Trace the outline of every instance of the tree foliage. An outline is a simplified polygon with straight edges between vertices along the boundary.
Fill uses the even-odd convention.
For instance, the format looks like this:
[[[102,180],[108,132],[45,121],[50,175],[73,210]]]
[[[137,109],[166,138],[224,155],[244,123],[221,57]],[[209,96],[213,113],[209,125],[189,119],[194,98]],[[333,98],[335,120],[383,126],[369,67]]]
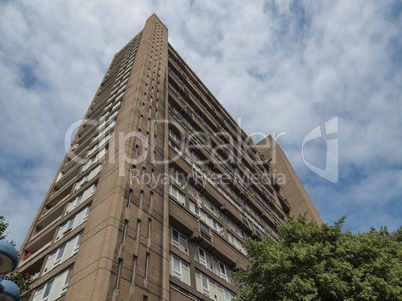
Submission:
[[[4,219],[4,216],[0,216],[0,240],[4,240],[6,237],[6,230],[9,225]]]
[[[342,225],[345,218],[341,219],[332,226],[325,224],[319,226],[314,222],[307,223],[305,216],[300,216],[278,227],[279,241],[276,242],[268,238],[260,242],[249,239],[244,246],[248,253],[248,259],[251,264],[246,270],[240,270],[234,273],[238,281],[238,287],[242,296],[241,300],[253,301],[278,300],[401,300],[402,270],[402,226],[397,232],[389,233],[386,227],[382,227],[379,231],[373,228],[367,233],[355,234],[349,231],[342,232]]]
[[[32,276],[26,273],[25,275],[24,275],[17,270],[15,270],[6,276],[5,279],[13,282],[19,287],[21,295],[26,292],[30,290],[30,285],[32,282],[31,277]],[[25,296],[21,299],[26,301],[29,297],[29,295],[23,295]]]
[[[4,279],[12,281],[19,287],[21,296],[24,292],[25,292],[29,291],[29,287],[32,282],[31,277],[31,275],[27,274],[23,275],[17,270],[15,270],[9,274]],[[5,220],[3,216],[0,216],[0,240],[5,240],[7,235],[7,234],[6,230],[9,225]],[[21,299],[23,300],[28,299],[30,295],[26,295]],[[12,241],[10,243],[14,245],[16,244]]]

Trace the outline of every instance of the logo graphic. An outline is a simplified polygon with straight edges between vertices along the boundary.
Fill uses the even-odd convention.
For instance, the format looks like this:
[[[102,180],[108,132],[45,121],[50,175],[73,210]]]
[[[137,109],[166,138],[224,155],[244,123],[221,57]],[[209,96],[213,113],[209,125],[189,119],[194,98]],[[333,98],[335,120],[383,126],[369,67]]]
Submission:
[[[334,183],[338,182],[338,138],[332,136],[338,133],[338,117],[335,117],[325,122],[325,128],[322,134],[322,130],[321,126],[318,126],[308,133],[303,140],[302,145],[302,157],[303,161],[308,168],[318,175],[327,180]],[[306,143],[318,138],[324,138],[326,141],[327,150],[326,151],[326,164],[324,169],[319,168],[308,162],[305,158],[304,151],[304,147]]]

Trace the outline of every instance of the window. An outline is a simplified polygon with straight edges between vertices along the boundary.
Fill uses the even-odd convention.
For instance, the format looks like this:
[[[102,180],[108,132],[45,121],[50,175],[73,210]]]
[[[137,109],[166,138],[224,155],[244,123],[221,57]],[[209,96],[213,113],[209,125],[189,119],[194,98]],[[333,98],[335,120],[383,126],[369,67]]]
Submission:
[[[181,279],[181,268],[180,259],[175,256],[173,256],[173,276],[179,279],[180,281]]]
[[[216,229],[214,230],[219,231],[222,227],[219,225],[217,223],[214,219],[212,219],[213,229]]]
[[[205,267],[207,267],[207,263],[205,251],[203,249],[199,248],[198,247],[199,259],[199,263]]]
[[[78,182],[77,187],[76,185],[75,191],[82,187],[83,186],[88,182],[90,175],[90,173],[88,173],[88,174],[84,176],[80,182]]]
[[[34,296],[32,300],[35,301],[46,301],[55,300],[64,295],[67,289],[71,276],[73,268],[71,265],[69,268],[59,273],[52,279],[48,282],[37,289]]]
[[[142,204],[144,192],[142,191],[140,191],[139,202],[138,207],[141,208],[142,208]]]
[[[66,244],[64,244],[64,245],[60,247],[55,261],[54,264],[54,266],[59,265],[61,263],[64,253],[64,252],[66,248]]]
[[[209,287],[208,278],[203,274],[201,274],[202,282],[202,293],[205,295],[209,297]]]
[[[229,294],[229,292],[225,289],[224,288],[224,293],[225,301],[230,301],[231,300]]]
[[[169,174],[171,179],[182,187],[184,187],[186,186],[185,183],[186,182],[184,174],[175,169],[171,167],[170,169],[169,167]]]
[[[82,200],[83,194],[82,194],[78,196],[75,203],[74,208],[78,206],[81,202]]]
[[[56,250],[51,253],[50,254],[48,260],[49,260],[54,257],[56,256],[57,252],[57,250]],[[46,269],[45,270],[46,272]]]
[[[47,300],[46,298],[48,297],[51,291],[54,281],[54,279],[53,279],[47,283],[45,291],[42,298]]]
[[[200,223],[200,227],[201,231],[206,232],[204,233],[209,234],[209,227],[205,225],[202,223]]]
[[[141,177],[141,181],[145,180],[144,179],[145,174],[146,170],[145,166],[144,168],[143,166]]]
[[[185,204],[185,195],[178,190],[177,188],[172,185],[170,185],[170,195],[174,198],[180,203],[184,206]]]
[[[209,203],[209,207],[211,212],[215,214],[215,207],[210,201]]]
[[[233,235],[229,233],[228,234],[229,242],[233,245],[241,252],[244,254],[246,254],[246,252],[242,245],[241,241],[240,241]]]
[[[173,229],[172,232],[172,244],[177,247],[179,247],[179,235],[177,230]]]
[[[148,298],[145,294],[143,297],[143,301],[148,301]]]
[[[37,290],[36,289],[34,300],[36,299],[36,296],[40,295],[43,291],[44,290],[44,286],[39,287]]]
[[[139,124],[142,124],[143,119],[143,115],[141,115],[139,120]]]
[[[140,232],[141,220],[139,219],[137,219],[137,223],[136,234],[135,239],[138,243]]]
[[[135,176],[136,168],[137,167],[133,165],[131,171],[131,180],[133,181]]]
[[[170,261],[170,275],[171,275],[177,279],[189,285],[191,285],[190,274],[189,265],[178,257],[172,254],[169,255]]]
[[[146,253],[145,264],[145,273],[144,278],[147,279],[148,279],[148,270],[149,260],[150,254],[148,253]]]
[[[120,280],[122,265],[123,260],[120,258],[119,257],[118,263],[116,276],[115,285],[115,290],[118,290],[119,288]]]
[[[139,147],[140,146],[136,145],[135,150],[134,158],[137,159],[138,155],[138,151]]]
[[[204,212],[200,209],[201,202],[198,202],[198,204],[194,203],[195,202],[190,201],[190,211],[194,213],[198,216],[199,216],[200,218],[203,213],[204,215],[205,216]]]
[[[175,187],[171,185],[170,188],[171,188],[170,191],[171,189],[170,193],[173,197],[177,198],[178,196],[178,191]]]
[[[131,201],[133,190],[131,189],[130,188],[128,196],[127,203],[126,207],[129,208],[131,203]]]
[[[196,205],[194,207],[195,214],[199,216],[201,216],[201,212],[199,207]]]
[[[234,236],[230,234],[229,233],[229,237],[233,245],[234,244],[236,243],[236,240]]]
[[[88,206],[86,209],[85,214],[83,219],[84,221],[87,220],[91,207],[92,206]]]
[[[171,137],[176,141],[180,143],[179,137],[177,135],[173,130],[169,129],[169,136]]]
[[[68,285],[70,281],[71,276],[73,268],[74,267],[70,267],[67,273],[66,278],[64,282],[64,285],[62,286],[61,295],[62,296],[64,295],[68,287]]]
[[[244,231],[242,230],[240,230],[241,234],[241,236],[245,239],[247,239],[247,237]]]
[[[78,236],[78,238],[74,248],[73,253],[74,255],[77,251],[78,252],[79,247],[82,239],[83,233],[82,231]]]
[[[152,205],[153,196],[153,192],[150,192],[149,207],[151,210],[153,203]]]
[[[128,222],[126,219],[124,222],[122,237],[122,239],[121,243],[124,244],[125,242],[126,234],[128,226]]]
[[[225,280],[228,281],[226,268],[223,264],[223,263],[220,262],[219,265],[220,273],[220,277]]]
[[[131,284],[134,285],[135,279],[136,266],[137,262],[137,256],[133,256],[132,268],[131,279]]]
[[[151,232],[151,227],[152,219],[149,218],[148,221],[147,236],[148,240],[150,238]]]

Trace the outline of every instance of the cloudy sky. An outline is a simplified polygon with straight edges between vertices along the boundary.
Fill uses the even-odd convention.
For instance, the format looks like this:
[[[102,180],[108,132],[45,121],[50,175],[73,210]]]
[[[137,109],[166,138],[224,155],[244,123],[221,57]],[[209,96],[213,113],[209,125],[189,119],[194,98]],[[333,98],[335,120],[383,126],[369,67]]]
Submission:
[[[373,226],[387,225],[392,231],[400,227],[402,219],[401,197],[402,193],[402,96],[402,2],[385,0],[293,1],[79,1],[0,0],[0,7],[0,212],[10,224],[8,237],[21,244],[64,156],[64,135],[70,124],[82,118],[114,54],[142,29],[147,18],[155,12],[169,30],[169,41],[235,119],[241,118],[241,124],[247,133],[282,134],[278,141],[291,162],[324,221],[331,224],[343,216],[348,216],[344,227],[355,232],[366,232]],[[309,132],[320,126],[324,133],[324,123],[338,116],[338,132],[326,138],[315,139],[304,144],[304,161],[302,155],[303,141]],[[329,181],[310,169],[305,162],[324,170],[327,160],[333,176],[338,171],[338,181]],[[338,141],[339,152],[330,147],[329,141]]]

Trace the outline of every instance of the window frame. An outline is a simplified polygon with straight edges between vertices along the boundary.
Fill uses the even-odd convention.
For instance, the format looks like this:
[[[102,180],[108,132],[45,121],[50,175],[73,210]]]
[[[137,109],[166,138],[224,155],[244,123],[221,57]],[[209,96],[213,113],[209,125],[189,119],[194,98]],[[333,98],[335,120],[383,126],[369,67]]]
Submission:
[[[200,247],[198,247],[198,259],[200,260],[198,260],[201,265],[207,268],[207,259],[205,250],[204,250]],[[204,254],[202,255],[201,256],[201,251]]]
[[[53,264],[53,268],[62,263],[64,255],[66,249],[67,243],[64,244],[58,249],[56,258]]]

